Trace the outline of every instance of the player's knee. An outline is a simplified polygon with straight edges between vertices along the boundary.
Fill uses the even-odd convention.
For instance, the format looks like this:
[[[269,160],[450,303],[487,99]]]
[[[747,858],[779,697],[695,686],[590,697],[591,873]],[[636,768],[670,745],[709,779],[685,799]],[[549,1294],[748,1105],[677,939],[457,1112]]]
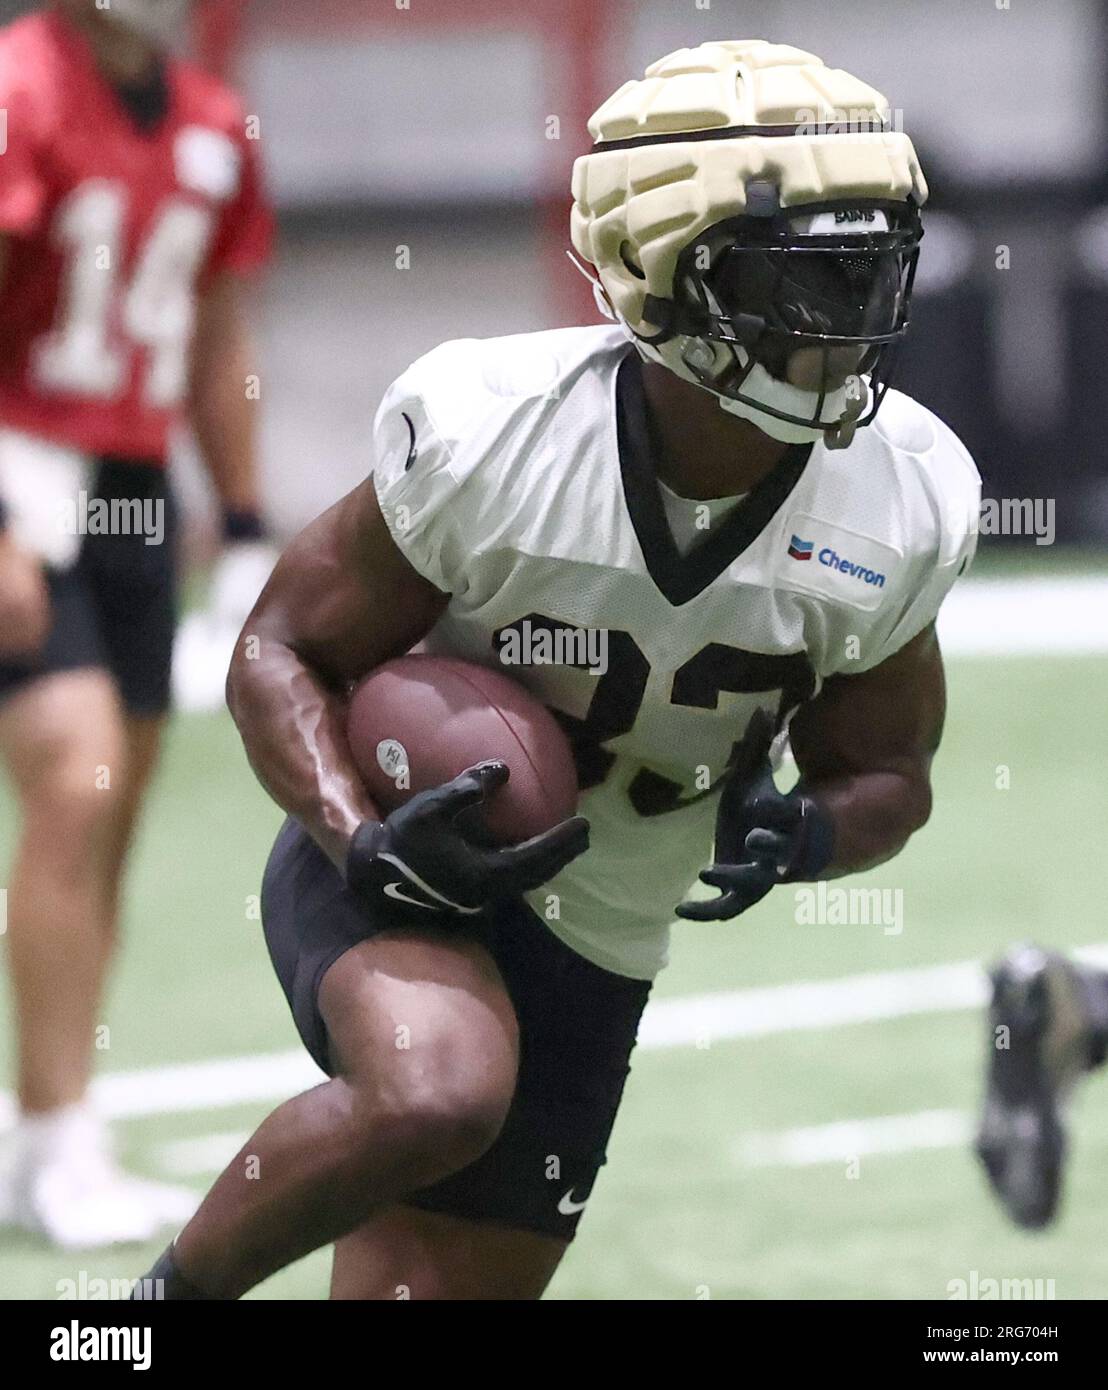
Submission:
[[[46,837],[60,859],[81,863],[99,852],[107,841],[110,826],[120,804],[120,790],[116,776],[122,769],[108,764],[92,764],[80,758],[61,758],[46,770],[37,783],[26,789],[23,800],[28,832]]]
[[[61,726],[60,720],[28,737],[10,761],[23,819],[23,852],[48,865],[52,879],[59,884],[88,885],[90,874],[100,878],[109,874],[108,861],[113,828],[123,798],[126,778],[123,732],[108,718],[85,727]]]
[[[930,817],[933,805],[933,795],[931,787],[925,779],[913,784],[906,802],[905,815],[910,835],[925,827]]]
[[[517,1038],[496,1027],[475,1027],[460,1034],[454,1029],[446,1030],[432,1043],[423,1043],[417,1065],[411,1071],[404,1104],[422,1151],[446,1173],[459,1170],[480,1158],[493,1145],[505,1122],[516,1085],[518,1061]]]
[[[502,1130],[510,1106],[511,1094],[490,1086],[477,1085],[469,1088],[450,1088],[444,1092],[417,1097],[408,1115],[408,1122],[415,1145],[425,1164],[435,1171],[435,1176],[445,1176],[473,1164],[490,1149]]]
[[[429,1072],[411,1084],[390,1087],[386,1102],[375,1087],[373,1096],[354,1097],[350,1130],[353,1164],[377,1172],[384,1165],[405,1176],[409,1190],[417,1190],[473,1163],[490,1148],[501,1131],[511,1103],[512,1087],[487,1076],[476,1075],[468,1081]]]

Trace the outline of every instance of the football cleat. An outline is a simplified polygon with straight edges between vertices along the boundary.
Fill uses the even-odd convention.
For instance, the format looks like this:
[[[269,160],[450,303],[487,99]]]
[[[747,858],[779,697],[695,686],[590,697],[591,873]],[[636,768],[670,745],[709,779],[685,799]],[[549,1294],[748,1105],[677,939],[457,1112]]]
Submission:
[[[74,1105],[46,1115],[21,1118],[6,1139],[0,1186],[0,1224],[16,1227],[43,1237],[57,1248],[69,1250],[101,1248],[119,1244],[146,1243],[166,1230],[180,1227],[191,1215],[200,1200],[191,1190],[145,1181],[122,1171],[114,1158],[106,1126],[85,1105]]]
[[[1066,1107],[1077,1081],[1090,1068],[1095,1040],[1085,984],[1080,970],[1060,955],[1027,945],[1012,949],[991,972],[992,988],[986,1094],[975,1148],[994,1191],[1012,1220],[1022,1228],[1040,1229],[1052,1223],[1058,1209],[1067,1150]]]

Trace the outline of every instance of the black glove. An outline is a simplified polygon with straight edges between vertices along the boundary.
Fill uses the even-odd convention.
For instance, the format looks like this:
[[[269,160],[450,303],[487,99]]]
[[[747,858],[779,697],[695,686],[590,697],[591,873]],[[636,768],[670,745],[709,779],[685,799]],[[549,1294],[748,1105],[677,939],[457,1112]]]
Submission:
[[[716,861],[698,875],[701,882],[721,890],[721,896],[708,901],[686,901],[676,907],[678,917],[699,921],[730,920],[764,898],[780,882],[817,877],[833,858],[833,827],[829,817],[812,798],[798,788],[784,795],[775,786],[768,755],[754,777],[731,777],[724,788],[717,814],[715,847]]]
[[[458,819],[509,780],[509,768],[502,762],[490,761],[468,769],[448,784],[416,795],[381,822],[367,821],[357,828],[347,852],[346,882],[368,906],[389,905],[390,911],[410,909],[405,915],[415,921],[429,921],[444,913],[475,914],[497,899],[514,898],[545,883],[588,848],[589,823],[577,816],[521,844],[503,848],[488,848],[471,839]]]

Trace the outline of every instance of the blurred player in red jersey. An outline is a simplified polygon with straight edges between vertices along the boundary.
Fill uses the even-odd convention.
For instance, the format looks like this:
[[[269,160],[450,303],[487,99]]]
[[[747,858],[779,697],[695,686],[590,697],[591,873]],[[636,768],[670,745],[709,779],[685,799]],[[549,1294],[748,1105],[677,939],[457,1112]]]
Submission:
[[[123,868],[143,794],[156,762],[168,706],[174,621],[174,504],[164,476],[170,430],[184,418],[191,424],[223,507],[227,543],[256,544],[260,535],[249,376],[255,370],[240,304],[239,280],[267,260],[272,222],[261,190],[256,152],[240,102],[221,83],[167,55],[189,13],[188,0],[56,0],[53,5],[0,31],[0,106],[6,114],[6,145],[0,140],[0,498],[0,748],[21,801],[22,833],[9,883],[7,940],[19,1035],[19,1118],[0,1161],[0,1217],[70,1247],[143,1239],[188,1213],[188,1194],[129,1177],[114,1162],[105,1129],[87,1104],[90,1062],[116,926]]]

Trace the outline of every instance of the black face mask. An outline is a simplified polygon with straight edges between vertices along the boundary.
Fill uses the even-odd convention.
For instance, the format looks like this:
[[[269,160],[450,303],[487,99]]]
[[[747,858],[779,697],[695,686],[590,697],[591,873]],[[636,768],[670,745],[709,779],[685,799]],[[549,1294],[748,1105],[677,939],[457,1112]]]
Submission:
[[[859,343],[859,360],[873,352],[873,340],[898,332],[903,294],[896,253],[748,250],[727,252],[703,281],[723,316],[729,318],[752,309],[766,322],[762,338],[752,345],[756,358],[772,371],[773,363],[803,343],[820,344],[829,339],[870,340],[866,345]]]
[[[748,361],[744,369],[738,359],[724,375],[703,383],[741,400],[741,384],[756,362],[777,379],[785,380],[789,358],[800,349],[820,349],[828,379],[848,373],[871,376],[872,418],[889,383],[896,346],[906,331],[913,279],[922,232],[917,211],[912,204],[873,201],[867,204],[822,204],[817,207],[786,209],[771,217],[744,216],[723,222],[703,233],[679,258],[672,301],[652,302],[651,316],[666,326],[655,342],[679,335],[744,349]],[[838,213],[841,229],[815,235],[795,230],[796,219],[814,213]],[[866,231],[878,211],[884,214],[887,230]]]

